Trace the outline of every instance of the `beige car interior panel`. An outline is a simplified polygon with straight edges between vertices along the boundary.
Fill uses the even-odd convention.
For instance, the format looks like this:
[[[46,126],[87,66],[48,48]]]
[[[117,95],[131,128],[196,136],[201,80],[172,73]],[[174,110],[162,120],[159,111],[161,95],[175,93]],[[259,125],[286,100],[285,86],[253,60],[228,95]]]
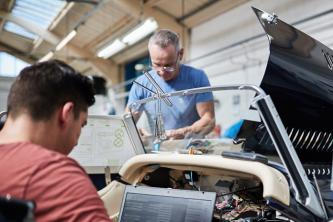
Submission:
[[[226,177],[234,177],[252,180],[257,180],[261,182],[263,186],[263,198],[273,198],[288,206],[290,202],[289,186],[287,181],[283,174],[271,167],[259,162],[233,159],[223,157],[215,155],[198,155],[176,154],[167,154],[148,154],[138,155],[132,158],[125,163],[119,172],[123,180],[130,184],[136,185],[136,184],[141,182],[143,178],[146,174],[155,170],[160,167],[164,167],[177,170],[190,170],[199,172],[204,175],[208,175]],[[99,191],[99,193],[108,211],[109,215],[114,215],[118,213],[120,208],[123,193],[124,189],[124,185],[118,182],[114,181],[103,189]]]
[[[104,203],[105,206],[107,210],[108,215],[112,216],[111,217],[111,218],[115,218],[117,217],[120,210],[121,202],[122,202],[123,194],[125,189],[125,185],[117,181],[112,181],[112,182],[102,189],[103,190],[98,191],[98,193]]]

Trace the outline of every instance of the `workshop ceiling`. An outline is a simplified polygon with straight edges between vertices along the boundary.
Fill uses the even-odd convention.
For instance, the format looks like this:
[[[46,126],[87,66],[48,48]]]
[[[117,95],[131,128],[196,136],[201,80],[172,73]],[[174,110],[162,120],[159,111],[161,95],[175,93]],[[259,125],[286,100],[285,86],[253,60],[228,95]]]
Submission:
[[[184,47],[188,38],[188,31],[195,26],[248,1],[249,0],[66,0],[0,0],[0,50],[13,55],[27,62],[32,63],[37,61],[49,54],[54,55],[51,57],[66,61],[83,73],[97,73],[105,76],[114,83],[120,79],[113,73],[117,72],[117,67],[121,64],[147,54],[147,42],[148,36],[132,45],[128,46],[116,54],[105,59],[97,56],[98,52],[112,41],[122,37],[149,18],[154,18],[160,28],[169,28],[178,32],[184,36]],[[56,50],[57,45],[74,30],[78,32],[61,50]],[[28,35],[17,34],[8,29],[8,23],[12,23],[25,31]]]

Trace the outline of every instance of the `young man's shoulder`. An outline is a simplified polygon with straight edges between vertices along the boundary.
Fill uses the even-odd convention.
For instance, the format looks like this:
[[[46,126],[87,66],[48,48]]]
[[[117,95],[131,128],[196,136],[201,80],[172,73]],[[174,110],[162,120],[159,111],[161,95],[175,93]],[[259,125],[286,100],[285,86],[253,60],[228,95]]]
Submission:
[[[69,163],[81,169],[81,168],[76,162],[76,161],[60,153],[51,150],[36,144],[28,142],[19,142],[3,145],[1,145],[1,151],[4,155],[4,161],[15,163],[20,163],[19,165],[28,167],[31,166],[34,168],[41,168],[45,165],[53,164],[57,164],[57,163],[61,165],[65,163]]]
[[[41,221],[97,221],[109,221],[105,208],[88,176],[80,165],[74,160],[60,153],[50,150],[38,145],[30,143],[16,144],[16,160],[24,163],[18,164],[16,172],[26,172],[18,177],[26,179],[20,196],[24,199],[34,200],[37,205],[35,212],[35,217]],[[50,202],[52,202],[52,210],[50,207]],[[24,154],[26,158],[21,158]],[[13,175],[14,170],[11,174]]]
[[[45,181],[54,180],[54,177],[59,177],[59,175],[64,175],[64,173],[74,175],[81,175],[78,177],[86,177],[83,169],[73,160],[59,153],[47,149],[38,145],[28,142],[16,142],[18,143],[0,144],[0,181],[5,181],[7,182],[0,185],[0,193],[8,193],[15,197],[24,199],[29,196],[28,190],[36,185],[31,180],[36,177],[36,184],[43,183],[43,187],[46,184],[41,181]]]

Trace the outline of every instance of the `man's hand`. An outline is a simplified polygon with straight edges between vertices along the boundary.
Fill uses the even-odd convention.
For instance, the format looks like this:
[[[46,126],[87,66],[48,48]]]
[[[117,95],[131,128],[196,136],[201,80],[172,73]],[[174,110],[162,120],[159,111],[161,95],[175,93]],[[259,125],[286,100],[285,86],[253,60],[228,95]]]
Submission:
[[[184,139],[188,134],[192,134],[191,133],[190,127],[184,127],[184,128],[169,130],[166,131],[166,134],[167,138],[171,140],[176,139]]]

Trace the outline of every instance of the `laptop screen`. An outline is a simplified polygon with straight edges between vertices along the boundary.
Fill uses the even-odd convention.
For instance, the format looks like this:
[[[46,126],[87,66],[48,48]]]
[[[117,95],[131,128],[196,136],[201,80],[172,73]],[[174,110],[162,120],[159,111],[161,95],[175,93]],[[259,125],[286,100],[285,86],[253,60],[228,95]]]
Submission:
[[[202,222],[211,221],[212,219],[216,196],[216,193],[212,192],[207,192],[187,190],[183,190],[151,187],[142,187],[126,186],[121,208],[119,222],[125,222],[138,221],[142,222],[147,221],[163,221],[182,222],[186,221],[197,222]]]
[[[94,173],[103,173],[106,166],[110,167],[112,173],[117,173],[122,165],[129,159],[136,155],[146,153],[134,121],[131,115],[127,114],[121,116],[93,115],[89,115],[88,118],[87,126],[83,128],[77,146],[72,151],[69,156],[73,158],[85,167],[99,167],[99,171]]]

